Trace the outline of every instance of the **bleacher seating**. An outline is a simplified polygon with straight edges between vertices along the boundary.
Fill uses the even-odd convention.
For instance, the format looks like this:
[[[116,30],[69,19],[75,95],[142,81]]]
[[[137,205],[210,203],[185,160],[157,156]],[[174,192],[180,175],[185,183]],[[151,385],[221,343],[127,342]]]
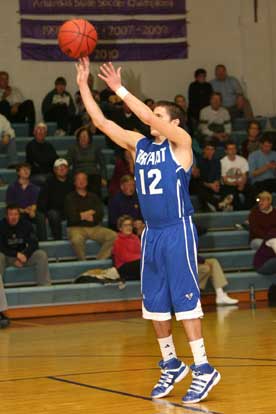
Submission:
[[[4,279],[7,289],[8,302],[11,307],[34,306],[49,304],[97,302],[135,299],[140,298],[140,282],[129,282],[124,290],[119,290],[116,285],[86,284],[77,285],[72,283],[75,277],[87,269],[108,267],[112,265],[111,260],[94,260],[100,246],[96,242],[90,241],[86,243],[87,261],[77,261],[72,248],[66,237],[66,227],[64,222],[63,228],[64,240],[58,241],[50,241],[51,234],[48,230],[49,241],[40,243],[40,247],[47,251],[49,259],[49,266],[53,285],[48,287],[41,287],[35,286],[35,279],[33,271],[28,268],[19,269],[13,268],[7,269]],[[254,282],[256,289],[266,289],[271,283],[271,278],[257,274],[252,268],[253,251],[248,248],[248,232],[234,229],[235,224],[241,224],[247,219],[248,211],[212,213],[202,213],[198,212],[200,206],[197,196],[192,196],[192,202],[197,212],[194,216],[195,223],[208,229],[208,233],[201,237],[199,243],[199,253],[205,257],[217,257],[226,272],[226,276],[229,282],[228,291],[247,291],[250,284]],[[113,172],[115,160],[115,152],[106,146],[106,138],[102,135],[96,135],[93,139],[95,144],[100,147],[107,165],[109,179]],[[53,144],[60,156],[64,156],[69,146],[75,142],[75,136],[50,136],[46,139]],[[24,159],[25,146],[32,138],[27,136],[26,124],[17,124],[15,128],[17,133],[17,145],[20,160]],[[6,164],[3,156],[0,156],[0,177],[8,184],[16,179],[16,172],[5,168]],[[4,215],[6,186],[0,188],[0,218]],[[239,130],[232,133],[233,139],[240,145],[246,137],[246,132]],[[48,127],[49,135],[53,134],[56,128],[55,123],[49,123]],[[104,225],[107,225],[107,214],[105,210]],[[212,289],[209,285],[208,292]]]

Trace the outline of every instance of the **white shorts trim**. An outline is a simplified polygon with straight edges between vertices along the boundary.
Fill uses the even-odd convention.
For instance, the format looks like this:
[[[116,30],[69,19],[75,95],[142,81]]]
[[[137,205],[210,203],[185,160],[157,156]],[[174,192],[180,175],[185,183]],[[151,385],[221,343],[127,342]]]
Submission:
[[[147,311],[143,303],[142,305],[142,315],[144,319],[154,320],[155,321],[166,321],[171,319],[171,314],[170,312],[164,313],[151,312]]]
[[[193,309],[193,310],[181,312],[176,312],[175,315],[177,321],[181,320],[185,320],[202,318],[204,315],[202,309],[200,300],[198,300],[196,308]]]

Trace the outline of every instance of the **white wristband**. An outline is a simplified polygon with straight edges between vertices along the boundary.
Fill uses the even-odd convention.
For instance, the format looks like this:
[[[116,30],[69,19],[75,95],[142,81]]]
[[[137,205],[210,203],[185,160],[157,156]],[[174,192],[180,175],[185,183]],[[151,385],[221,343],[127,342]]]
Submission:
[[[118,88],[115,93],[117,93],[115,94],[123,100],[124,100],[124,99],[129,92],[128,91],[125,87],[122,86]]]

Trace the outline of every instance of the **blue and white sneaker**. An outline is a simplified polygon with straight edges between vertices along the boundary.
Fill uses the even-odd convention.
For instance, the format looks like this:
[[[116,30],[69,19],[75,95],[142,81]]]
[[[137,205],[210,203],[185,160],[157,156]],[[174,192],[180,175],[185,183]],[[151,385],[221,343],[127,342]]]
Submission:
[[[189,367],[181,361],[176,358],[173,358],[168,361],[164,362],[162,359],[159,363],[161,370],[161,376],[158,382],[154,387],[151,394],[151,398],[161,398],[167,396],[171,392],[174,387],[174,384],[180,382],[187,375],[189,371]]]
[[[208,363],[196,366],[194,363],[191,367],[192,373],[193,378],[192,383],[182,401],[185,404],[192,403],[196,403],[206,398],[208,394],[215,385],[220,381],[221,377],[220,373]]]

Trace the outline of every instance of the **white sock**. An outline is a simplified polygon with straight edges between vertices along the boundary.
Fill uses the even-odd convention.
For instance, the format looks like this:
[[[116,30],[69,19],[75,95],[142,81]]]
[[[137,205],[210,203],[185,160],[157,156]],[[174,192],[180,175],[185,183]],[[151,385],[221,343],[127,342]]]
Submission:
[[[197,340],[189,342],[191,348],[192,354],[193,352],[194,361],[195,365],[200,365],[206,363],[208,363],[207,357],[205,349],[204,340],[203,338]]]
[[[169,337],[163,338],[157,338],[159,343],[160,348],[163,359],[164,363],[165,362],[173,358],[177,358],[172,336],[171,334]]]
[[[216,290],[215,288],[217,298],[221,298],[223,297],[225,293],[222,288],[217,288]]]

